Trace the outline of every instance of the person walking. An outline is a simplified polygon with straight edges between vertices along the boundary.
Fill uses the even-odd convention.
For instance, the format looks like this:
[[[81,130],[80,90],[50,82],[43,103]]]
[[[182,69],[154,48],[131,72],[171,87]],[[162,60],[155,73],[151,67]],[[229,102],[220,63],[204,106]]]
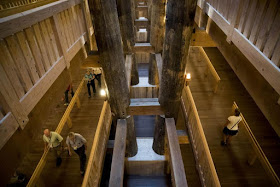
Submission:
[[[70,147],[71,146],[73,150],[77,153],[80,159],[80,172],[82,176],[83,176],[85,172],[86,156],[85,152],[86,152],[87,147],[86,143],[87,143],[85,138],[81,135],[77,133],[71,132],[70,132],[67,137],[66,142],[68,150],[69,156],[73,156],[72,155]]]
[[[238,125],[242,118],[240,115],[240,111],[239,109],[235,109],[234,114],[235,112],[234,116],[230,116],[228,117],[228,121],[225,125],[224,129],[223,130],[223,140],[221,141],[221,145],[224,146],[228,144],[230,144],[232,137],[236,135],[238,132]]]
[[[89,71],[91,71],[90,68],[88,68],[86,73],[85,75],[85,79],[87,82],[88,94],[89,96],[87,97],[91,97],[90,85],[91,86],[92,86],[94,96],[96,92],[94,80],[95,79],[95,75],[94,74]]]
[[[61,155],[63,148],[62,142],[63,140],[62,136],[57,133],[53,131],[48,130],[50,129],[45,129],[44,131],[43,140],[45,144],[44,151],[46,152],[49,146],[50,149],[53,153],[56,158],[56,166],[58,167],[60,166],[62,161],[61,156]]]
[[[102,72],[101,68],[96,68],[95,67],[94,72],[96,76],[96,78],[98,81],[99,88],[101,88],[101,76]]]

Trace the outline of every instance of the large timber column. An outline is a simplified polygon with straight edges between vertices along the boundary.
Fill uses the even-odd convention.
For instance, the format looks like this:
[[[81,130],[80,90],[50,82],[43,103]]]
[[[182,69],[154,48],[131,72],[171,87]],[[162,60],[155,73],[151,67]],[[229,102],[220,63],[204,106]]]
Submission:
[[[164,34],[165,28],[165,8],[166,0],[151,0],[152,2],[151,21],[150,38],[150,42],[153,47],[154,45],[155,51],[155,53],[161,53],[163,48]]]
[[[184,74],[189,48],[193,27],[194,21],[195,11],[197,0],[186,0],[182,1],[174,0],[168,0],[167,6],[166,19],[166,27],[164,43],[163,52],[163,63],[162,72],[159,95],[159,101],[161,105],[165,111],[165,117],[170,118],[177,118],[178,111],[180,103],[180,99],[183,87],[185,82],[184,78]],[[160,135],[154,137],[154,141],[158,143],[153,145],[154,151],[165,146],[162,145],[159,146],[161,138]],[[158,129],[154,129],[159,132],[164,124],[157,124]],[[159,147],[154,147],[156,145]]]
[[[135,15],[135,7],[133,7],[134,5],[133,0],[117,0],[118,5],[118,9],[120,24],[121,29],[122,37],[124,52],[126,54],[131,54],[132,52],[132,50],[135,44],[134,35],[134,27],[133,12]]]
[[[125,73],[125,63],[123,51],[122,47],[121,36],[117,11],[116,0],[93,0],[93,11],[95,31],[101,61],[105,76],[106,82],[109,92],[109,99],[112,111],[115,114],[114,118],[127,119],[127,114],[126,110],[129,105],[130,100],[129,95],[129,91],[127,83],[127,78]],[[127,124],[128,131],[134,134],[131,134],[127,142],[127,148],[128,156],[134,156],[137,152],[136,136],[135,136],[133,120],[129,120]]]

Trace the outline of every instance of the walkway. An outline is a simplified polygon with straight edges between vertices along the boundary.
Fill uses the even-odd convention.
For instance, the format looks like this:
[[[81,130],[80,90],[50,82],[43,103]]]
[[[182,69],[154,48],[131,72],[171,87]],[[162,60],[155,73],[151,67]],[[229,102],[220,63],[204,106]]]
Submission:
[[[63,129],[61,134],[65,141],[68,133],[71,131],[76,132],[82,134],[86,138],[88,147],[86,153],[88,157],[92,145],[97,125],[104,100],[101,96],[97,95],[90,98],[88,98],[87,89],[85,85],[80,95],[81,107],[79,110],[75,105],[70,116],[72,121],[73,126],[70,130],[65,123],[64,129]],[[79,163],[79,157],[72,150],[73,154],[70,158],[66,151],[62,156],[62,164],[58,169],[55,165],[56,161],[51,152],[48,156],[48,159],[40,178],[40,186],[42,185],[56,187],[54,186],[64,187],[81,186],[83,179],[80,174]],[[30,177],[34,170],[41,157],[43,152],[44,146],[42,138],[43,132],[43,128],[42,131],[34,140],[34,144],[29,154],[27,154],[24,160],[18,169],[21,172],[27,175],[27,177]],[[51,130],[55,130],[62,116],[66,109],[63,102],[57,104],[57,105],[51,113],[48,120],[42,126]],[[73,86],[75,90],[82,79],[84,70],[81,70],[81,75],[80,73],[79,79],[73,81]],[[97,85],[97,92],[99,89]]]
[[[223,126],[226,122],[227,118],[230,114],[233,102],[235,100],[262,148],[279,177],[280,171],[280,149],[279,138],[272,128],[255,103],[232,70],[217,48],[204,48],[221,79],[221,83],[216,94],[213,93],[213,86],[211,83],[211,75],[209,72],[208,77],[204,77],[204,73],[206,69],[206,65],[199,53],[198,48],[193,48],[190,52],[190,57],[187,66],[187,71],[191,72],[192,78],[190,86],[199,114],[216,169],[222,186],[272,186],[258,159],[252,167],[247,164],[248,153],[250,155],[253,151],[242,128],[237,136],[233,138],[232,145],[223,148],[220,144],[222,137],[222,132]]]

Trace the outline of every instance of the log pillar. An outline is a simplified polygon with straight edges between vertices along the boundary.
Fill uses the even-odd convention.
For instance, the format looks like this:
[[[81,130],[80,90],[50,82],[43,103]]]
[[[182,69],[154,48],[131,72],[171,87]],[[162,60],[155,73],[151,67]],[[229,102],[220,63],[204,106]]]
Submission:
[[[151,21],[150,37],[150,41],[151,45],[155,47],[155,53],[161,53],[163,48],[164,35],[165,27],[165,8],[166,0],[151,0],[152,2]]]
[[[184,0],[186,1],[169,0],[167,4],[167,10],[165,38],[164,42],[163,53],[163,57],[161,85],[159,93],[159,101],[161,105],[165,110],[166,117],[171,118],[176,118],[178,112],[182,90],[185,82],[184,75],[186,65],[190,42],[192,34],[193,29],[195,12],[196,8],[197,0]]]
[[[159,85],[159,80],[158,71],[157,64],[156,60],[155,53],[151,53],[150,55],[149,66],[149,84],[154,85]]]
[[[172,118],[177,118],[179,108],[180,104],[180,99],[183,87],[185,82],[184,75],[192,32],[193,28],[195,12],[196,8],[197,0],[187,0],[183,1],[173,0],[168,0],[167,6],[166,17],[166,26],[164,43],[163,50],[163,55],[162,74],[160,82],[159,99],[160,104],[164,108],[165,112],[165,117]],[[154,150],[163,148],[165,144],[161,141],[162,137],[158,137],[154,136]],[[156,127],[155,131],[160,131],[162,130]]]
[[[165,117],[162,115],[158,115],[156,116],[155,125],[154,138],[153,145],[153,149],[156,153],[160,155],[164,155],[165,151],[165,121]]]
[[[134,5],[133,1],[135,0],[117,0],[119,17],[121,32],[123,44],[124,53],[127,54],[131,54],[135,43],[134,36],[134,21],[133,17],[136,17],[132,15],[134,13],[135,15],[135,9]],[[134,7],[134,10],[131,9],[133,9]]]
[[[137,85],[139,82],[139,76],[137,66],[135,55],[136,54],[132,54],[132,63],[131,78],[131,85]]]
[[[114,118],[123,119],[127,119],[127,113],[126,111],[128,107],[130,102],[129,93],[129,89],[127,83],[127,78],[125,73],[125,63],[121,39],[121,35],[117,11],[116,2],[115,0],[93,0],[92,5],[96,38],[100,56],[100,59],[109,93],[109,100],[112,112],[113,112]],[[127,150],[131,155],[136,154],[134,150],[138,151],[137,150],[136,138],[127,139],[133,146],[134,144],[133,150]],[[135,125],[127,123],[128,128]],[[130,136],[131,137],[135,136],[135,134]]]
[[[137,153],[137,147],[136,136],[135,131],[134,120],[133,116],[127,116],[126,120],[128,125],[127,128],[127,139],[128,141],[126,143],[126,156],[131,157],[135,156]]]

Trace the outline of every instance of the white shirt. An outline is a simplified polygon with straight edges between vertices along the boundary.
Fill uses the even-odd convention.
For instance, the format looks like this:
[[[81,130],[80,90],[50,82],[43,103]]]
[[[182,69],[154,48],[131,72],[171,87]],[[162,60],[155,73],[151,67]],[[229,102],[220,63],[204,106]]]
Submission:
[[[228,129],[231,130],[238,130],[238,123],[242,120],[241,116],[232,116],[228,117],[229,124],[227,126]]]

